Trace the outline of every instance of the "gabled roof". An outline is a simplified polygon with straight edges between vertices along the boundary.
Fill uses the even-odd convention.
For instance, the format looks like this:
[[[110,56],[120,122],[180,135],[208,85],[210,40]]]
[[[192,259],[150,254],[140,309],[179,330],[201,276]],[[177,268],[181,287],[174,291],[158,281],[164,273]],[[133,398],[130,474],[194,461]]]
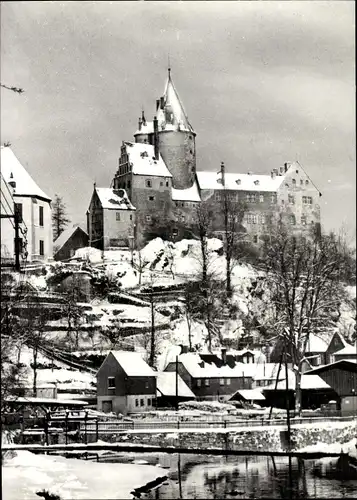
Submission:
[[[201,190],[220,190],[227,189],[225,190],[246,191],[269,192],[277,192],[284,179],[284,175],[278,175],[273,178],[271,175],[239,174],[241,173],[225,173],[225,186],[223,186],[221,174],[213,171],[197,171],[197,177],[199,186]]]
[[[139,129],[135,132],[134,136],[141,134],[150,134],[154,132],[153,123],[154,122],[147,122],[146,120],[145,124],[142,124],[140,130]]]
[[[304,373],[307,375],[312,374],[316,374],[328,371],[335,368],[340,369],[345,369],[349,371],[356,372],[357,372],[357,361],[355,360],[350,360],[344,359],[346,360],[340,360],[335,362],[320,366]]]
[[[198,187],[197,180],[195,179],[194,183],[190,188],[184,189],[178,189],[172,188],[172,200],[175,201],[183,201],[200,202],[201,200]]]
[[[166,82],[163,98],[164,98],[164,109],[159,108],[157,111],[157,115],[159,131],[166,130],[182,130],[194,133],[194,129],[189,122],[188,118],[173,82],[170,71],[169,70],[168,78]]]
[[[158,372],[157,375],[157,390],[164,396],[176,396],[176,372]],[[178,396],[183,397],[195,399],[196,397],[192,391],[182,379],[178,374]]]
[[[78,225],[73,226],[65,229],[59,236],[55,241],[53,244],[54,252],[58,252],[64,245],[74,234],[77,230],[79,230],[83,232],[88,238],[88,233],[84,230]]]
[[[333,353],[335,355],[341,356],[346,355],[355,355],[357,361],[357,349],[356,345],[353,345],[347,344],[345,347],[340,350]]]
[[[112,354],[127,375],[127,376],[150,377],[155,377],[157,374],[152,369],[144,360],[138,352],[126,351],[111,351],[108,355]]]
[[[329,344],[319,336],[315,335],[316,334],[311,333],[307,342],[306,351],[308,353],[325,353],[327,349]]]
[[[132,169],[132,173],[135,175],[156,176],[163,177],[172,177],[163,160],[160,154],[158,160],[155,159],[154,146],[150,144],[142,143],[125,142],[127,152]]]
[[[131,203],[124,189],[114,191],[112,188],[95,188],[95,191],[100,201],[102,208],[106,209],[127,210],[135,210],[135,207]],[[121,193],[120,197],[118,193]]]
[[[320,377],[316,374],[310,374],[312,372],[306,373],[301,376],[301,390],[314,389],[331,389],[331,387]],[[279,380],[277,386],[275,382],[263,388],[263,393],[266,389],[268,391],[277,389],[278,390],[286,390],[286,380]],[[290,372],[288,376],[288,386],[289,390],[295,390],[296,384],[295,376],[293,372]]]
[[[229,400],[234,400],[237,395],[239,395],[243,397],[246,401],[255,400],[255,401],[260,400],[264,400],[266,399],[264,395],[262,393],[260,389],[246,389],[244,390],[239,390],[235,392]]]
[[[39,187],[14,154],[10,147],[1,146],[1,172],[6,182],[15,181],[16,185],[13,195],[37,197],[51,202],[51,198]]]

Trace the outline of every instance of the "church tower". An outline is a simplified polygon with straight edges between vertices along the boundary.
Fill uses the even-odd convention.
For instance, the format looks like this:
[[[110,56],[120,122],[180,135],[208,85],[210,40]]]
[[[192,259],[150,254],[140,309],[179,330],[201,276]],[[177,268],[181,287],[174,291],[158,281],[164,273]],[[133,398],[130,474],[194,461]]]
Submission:
[[[167,81],[165,86],[164,95],[156,101],[156,115],[151,123],[146,121],[144,115],[139,121],[139,128],[135,135],[135,142],[145,142],[153,144],[156,152],[160,153],[167,167],[172,175],[172,184],[175,189],[185,189],[191,187],[194,182],[196,171],[196,157],[195,138],[196,134],[188,119],[172,80],[171,71],[169,68]]]

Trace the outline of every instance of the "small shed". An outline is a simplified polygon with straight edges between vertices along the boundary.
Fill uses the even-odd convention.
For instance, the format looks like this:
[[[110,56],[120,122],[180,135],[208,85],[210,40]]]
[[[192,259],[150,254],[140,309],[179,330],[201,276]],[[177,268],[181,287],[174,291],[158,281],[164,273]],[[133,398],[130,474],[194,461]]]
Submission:
[[[240,390],[236,391],[228,401],[239,401],[249,403],[255,403],[262,404],[265,400],[266,399],[261,390],[257,389],[242,389],[244,390]]]
[[[89,242],[89,237],[87,232],[82,229],[79,225],[75,225],[71,227],[64,230],[55,241],[53,245],[54,249],[54,260],[59,261],[63,261],[68,260],[73,257],[75,253],[79,248],[83,248],[88,246]]]
[[[183,402],[196,399],[196,397],[189,387],[182,379],[179,374],[177,377],[177,392],[176,389],[176,372],[158,372],[157,375],[157,407],[168,407],[175,406],[179,402]]]

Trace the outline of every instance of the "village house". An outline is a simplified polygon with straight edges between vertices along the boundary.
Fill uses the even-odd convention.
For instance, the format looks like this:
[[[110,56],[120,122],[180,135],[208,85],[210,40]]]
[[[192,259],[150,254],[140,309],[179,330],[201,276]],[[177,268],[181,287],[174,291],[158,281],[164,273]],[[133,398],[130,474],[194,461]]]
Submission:
[[[111,248],[130,247],[134,239],[135,223],[135,208],[130,201],[124,189],[97,188],[95,184],[87,214],[87,230],[89,237],[89,245],[102,250],[108,250]]]
[[[22,262],[45,262],[52,258],[53,254],[52,219],[51,198],[40,188],[17,158],[11,148],[7,146],[1,146],[1,215],[14,215],[15,205],[20,217],[20,253]],[[13,264],[15,253],[15,243],[14,220],[1,217],[1,254],[2,262],[8,261]]]
[[[158,372],[156,381],[157,383],[157,407],[175,407],[179,402],[183,402],[196,399],[195,395],[179,375],[174,372]]]
[[[357,415],[357,361],[356,360],[341,360],[322,366],[315,368],[307,373],[306,375],[317,375],[322,379],[336,392],[337,396],[330,399],[335,399],[337,403],[337,410],[341,410],[345,414]]]
[[[55,241],[53,245],[54,253],[54,260],[59,261],[64,261],[68,260],[75,255],[76,249],[87,247],[89,242],[89,237],[87,232],[82,229],[79,225],[72,225],[74,226],[65,229],[59,236]]]
[[[110,351],[97,372],[97,407],[99,411],[119,413],[123,414],[141,412],[151,410],[156,407],[156,374],[143,359],[139,353],[126,351]]]
[[[340,350],[336,351],[331,357],[331,362],[335,362],[343,360],[353,360],[357,362],[357,344],[353,345],[347,344],[345,347]]]

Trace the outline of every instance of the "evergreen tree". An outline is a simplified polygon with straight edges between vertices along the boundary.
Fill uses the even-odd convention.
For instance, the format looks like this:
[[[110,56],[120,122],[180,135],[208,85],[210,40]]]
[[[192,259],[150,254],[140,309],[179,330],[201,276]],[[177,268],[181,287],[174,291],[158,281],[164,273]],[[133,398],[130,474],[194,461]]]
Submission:
[[[70,220],[67,215],[67,211],[65,203],[63,201],[62,197],[56,194],[55,199],[52,206],[52,216],[53,236],[54,242],[64,230],[68,224],[69,224]]]

